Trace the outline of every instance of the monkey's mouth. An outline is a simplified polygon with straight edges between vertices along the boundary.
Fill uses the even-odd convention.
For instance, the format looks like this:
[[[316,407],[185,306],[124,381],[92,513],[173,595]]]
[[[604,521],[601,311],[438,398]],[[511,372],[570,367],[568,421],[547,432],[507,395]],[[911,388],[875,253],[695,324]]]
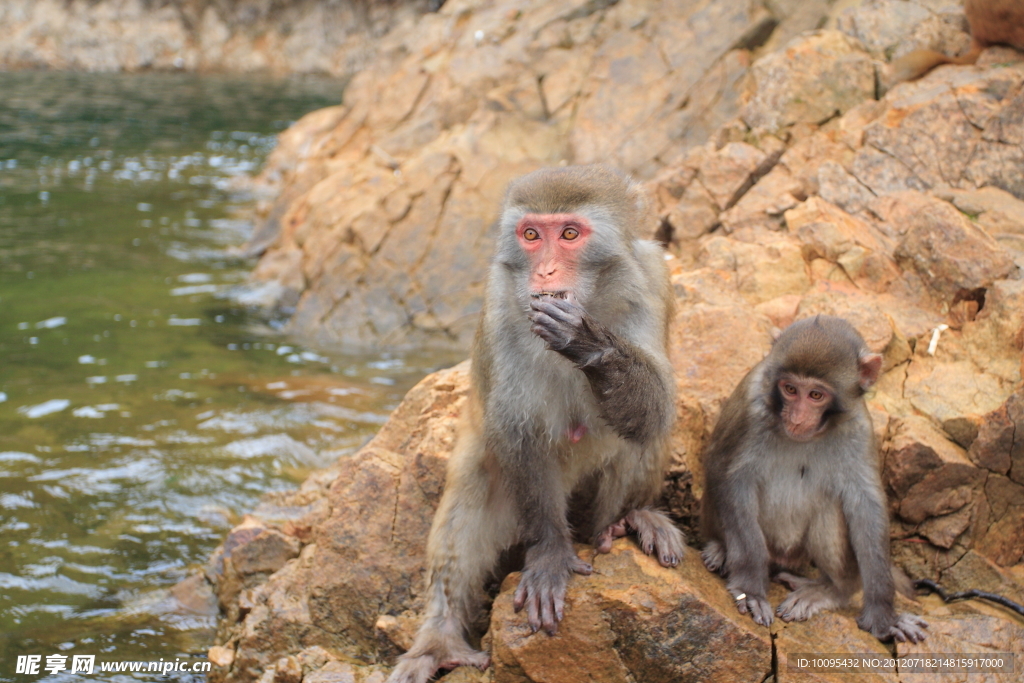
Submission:
[[[530,298],[539,299],[545,297],[555,298],[564,300],[569,298],[569,294],[568,290],[564,290],[560,291],[544,291],[537,293],[532,293]]]

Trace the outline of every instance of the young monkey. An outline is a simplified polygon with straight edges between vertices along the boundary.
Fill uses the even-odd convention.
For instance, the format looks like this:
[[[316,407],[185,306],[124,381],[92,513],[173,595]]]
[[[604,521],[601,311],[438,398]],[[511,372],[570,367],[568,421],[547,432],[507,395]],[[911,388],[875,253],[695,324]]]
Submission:
[[[497,245],[472,354],[471,392],[457,445],[449,464],[445,488],[427,543],[426,615],[412,647],[400,659],[388,683],[423,683],[439,669],[471,664],[485,669],[490,659],[470,644],[487,577],[494,572],[502,551],[518,544],[525,548],[524,568],[513,602],[516,611],[525,610],[530,628],[554,634],[563,615],[566,588],[571,574],[590,574],[593,568],[575,554],[572,537],[593,542],[599,552],[609,552],[614,538],[635,530],[643,550],[667,567],[678,564],[684,548],[682,535],[664,514],[648,508],[661,490],[674,411],[674,379],[667,355],[667,329],[673,299],[661,246],[643,239],[643,203],[639,186],[601,165],[540,170],[511,184],[498,221]]]
[[[895,584],[889,558],[889,528],[871,421],[862,395],[880,376],[882,357],[869,352],[860,334],[844,319],[822,315],[796,322],[781,334],[768,356],[748,373],[726,402],[705,455],[706,482],[701,523],[706,545],[701,557],[709,570],[723,572],[740,613],[749,613],[757,624],[768,626],[774,618],[766,597],[771,567],[796,567],[807,558],[815,564],[821,577],[813,580],[782,572],[775,577],[793,590],[775,612],[785,621],[805,620],[819,611],[844,605],[863,586],[863,608],[857,624],[881,640],[923,641],[926,624],[917,616],[895,613]]]

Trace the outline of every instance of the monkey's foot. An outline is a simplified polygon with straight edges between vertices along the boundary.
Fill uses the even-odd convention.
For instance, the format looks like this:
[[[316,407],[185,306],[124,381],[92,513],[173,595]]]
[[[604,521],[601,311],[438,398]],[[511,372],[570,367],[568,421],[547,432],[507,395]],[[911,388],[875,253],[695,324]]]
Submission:
[[[781,603],[775,612],[785,621],[802,621],[825,609],[830,609],[841,606],[845,601],[831,582],[827,580],[814,580],[793,575],[786,572],[780,572],[774,578],[788,586],[793,592]]]
[[[701,554],[702,559],[706,568],[713,573],[719,573],[724,564],[726,556],[724,545],[715,540],[709,540],[706,544]]]
[[[598,552],[603,553],[609,552],[614,539],[624,536],[631,530],[637,534],[639,545],[646,555],[655,555],[662,566],[669,567],[677,566],[683,555],[685,544],[683,534],[664,513],[646,508],[632,510],[622,519],[608,527],[598,535],[595,545]]]
[[[736,601],[736,605],[739,612],[743,614],[750,614],[751,618],[758,624],[764,626],[770,626],[774,619],[772,615],[772,609],[770,604],[764,596],[749,595],[734,588],[729,588],[730,592]]]
[[[535,632],[542,628],[550,635],[557,633],[557,624],[564,616],[565,595],[569,578],[572,573],[588,575],[594,570],[591,565],[578,558],[569,546],[566,553],[550,552],[535,559],[527,558],[527,564],[514,595],[513,604],[514,609],[518,614],[525,606],[530,627]]]
[[[386,683],[425,683],[440,669],[453,669],[459,666],[474,666],[481,670],[485,670],[490,665],[490,656],[486,653],[473,650],[468,645],[455,651],[433,652],[417,656],[402,655]]]
[[[923,629],[928,629],[927,623],[921,618],[911,614],[904,613],[899,615],[896,624],[890,630],[891,637],[900,642],[904,642],[909,641],[913,643],[918,643],[926,640],[926,635]]]
[[[928,628],[927,623],[921,618],[911,614],[902,614],[894,615],[890,609],[879,608],[873,610],[866,606],[857,622],[860,628],[869,632],[881,641],[885,642],[894,639],[900,642],[920,643],[927,638],[923,629]]]

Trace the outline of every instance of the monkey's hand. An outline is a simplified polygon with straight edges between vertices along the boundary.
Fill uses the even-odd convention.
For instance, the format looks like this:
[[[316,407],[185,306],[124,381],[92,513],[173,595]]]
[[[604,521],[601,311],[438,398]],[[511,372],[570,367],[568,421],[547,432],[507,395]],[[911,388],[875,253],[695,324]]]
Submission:
[[[584,373],[599,404],[601,416],[622,438],[640,443],[662,436],[670,422],[671,388],[664,383],[650,356],[640,349],[617,337],[572,300],[543,296],[531,301],[530,319],[532,323],[532,331],[548,343],[549,347],[571,361]]]
[[[596,364],[599,360],[603,352],[613,346],[611,340],[587,314],[585,310],[573,301],[549,296],[542,296],[531,300],[531,309],[528,316],[533,324],[531,330],[547,342],[551,349],[563,355],[579,366]]]
[[[881,641],[885,642],[893,639],[899,642],[907,642],[918,643],[926,640],[926,635],[923,629],[928,628],[927,623],[919,617],[909,614],[896,614],[892,609],[874,608],[866,606],[857,621],[860,628],[869,632]]]
[[[571,573],[590,575],[593,570],[591,565],[579,559],[569,546],[566,553],[550,551],[531,558],[534,548],[527,552],[526,566],[514,595],[513,606],[517,613],[526,607],[529,624],[534,633],[542,627],[550,635],[557,633],[557,625],[564,615],[565,594]]]

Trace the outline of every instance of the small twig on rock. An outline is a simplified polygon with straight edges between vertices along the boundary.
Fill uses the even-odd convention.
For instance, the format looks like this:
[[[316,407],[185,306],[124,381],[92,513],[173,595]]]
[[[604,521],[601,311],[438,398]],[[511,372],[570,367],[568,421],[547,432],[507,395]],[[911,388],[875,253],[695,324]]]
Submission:
[[[1024,617],[1024,606],[1003,596],[985,591],[974,589],[949,594],[932,579],[920,579],[913,582],[914,589],[926,589],[939,595],[942,600],[947,603],[959,600],[976,598],[990,601],[1012,610]]]

